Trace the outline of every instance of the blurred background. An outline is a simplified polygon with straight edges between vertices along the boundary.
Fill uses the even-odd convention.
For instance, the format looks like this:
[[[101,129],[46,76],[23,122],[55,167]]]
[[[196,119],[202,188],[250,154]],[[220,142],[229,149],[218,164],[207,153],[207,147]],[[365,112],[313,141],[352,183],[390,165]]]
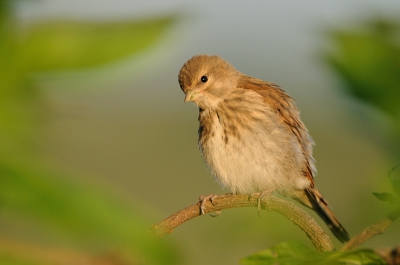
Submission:
[[[240,258],[283,241],[295,239],[311,246],[304,234],[289,221],[275,213],[262,211],[259,218],[256,209],[235,209],[224,211],[218,218],[200,217],[185,223],[164,239],[155,239],[150,232],[150,226],[177,211],[196,202],[199,195],[223,193],[204,166],[197,147],[197,108],[191,104],[185,104],[176,78],[183,63],[196,54],[219,54],[243,73],[279,84],[293,96],[302,112],[302,117],[317,145],[314,152],[319,173],[315,182],[332,206],[336,215],[353,237],[370,224],[383,218],[391,208],[372,196],[372,192],[392,192],[386,175],[400,160],[400,2],[392,0],[316,1],[257,1],[247,2],[199,1],[69,0],[0,0],[0,264],[237,264]],[[363,247],[392,247],[399,244],[400,224],[396,221],[387,232],[366,242]],[[337,247],[341,244],[331,235]]]

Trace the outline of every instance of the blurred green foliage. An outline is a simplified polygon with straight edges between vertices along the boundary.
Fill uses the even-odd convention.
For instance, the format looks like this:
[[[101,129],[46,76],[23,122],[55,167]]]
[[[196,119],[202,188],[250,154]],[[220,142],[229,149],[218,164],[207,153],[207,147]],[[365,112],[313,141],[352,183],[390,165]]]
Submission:
[[[334,31],[331,36],[337,48],[337,52],[333,53],[329,58],[329,62],[340,75],[349,84],[346,87],[348,92],[357,98],[375,106],[400,121],[400,22],[381,20],[372,20],[364,25],[361,30],[347,31]]]
[[[148,46],[158,39],[161,33],[173,18],[169,17],[163,19],[136,21],[106,22],[100,23],[85,23],[69,21],[60,21],[49,23],[41,23],[36,25],[29,30],[29,34],[25,37],[24,44],[21,48],[21,59],[28,63],[28,71],[39,71],[73,69],[87,67],[91,67],[126,57]]]
[[[397,159],[400,159],[400,44],[400,22],[387,19],[376,18],[372,19],[353,29],[340,29],[329,32],[329,36],[334,44],[334,50],[327,53],[326,59],[328,63],[346,83],[345,91],[351,95],[358,101],[366,103],[383,113],[390,119],[392,124],[386,128],[379,124],[371,124],[371,129],[375,126],[379,126],[381,131],[385,131],[385,136],[387,139],[382,140]]]
[[[400,193],[400,179],[398,178],[393,177],[393,173],[396,169],[398,167],[394,167],[388,174],[388,178],[391,185],[392,189],[394,192],[394,194],[388,192],[384,192],[380,193],[374,192],[373,193],[374,196],[381,201],[390,203],[394,209],[388,214],[388,218],[393,221],[397,219],[400,215],[400,201],[398,197],[399,197]]]
[[[3,236],[0,240],[0,264],[58,264],[55,258],[65,246],[65,253],[76,251],[80,253],[79,257],[86,256],[88,261],[93,262],[92,258],[109,251],[115,251],[114,257],[106,264],[176,264],[177,260],[174,249],[164,242],[154,239],[149,233],[148,215],[137,204],[129,202],[110,192],[106,192],[92,183],[75,183],[68,175],[73,173],[57,171],[35,158],[35,153],[30,142],[31,137],[46,111],[46,100],[31,78],[34,73],[93,67],[130,56],[148,47],[159,39],[175,20],[173,16],[137,21],[101,22],[53,21],[43,21],[21,27],[13,16],[12,1],[0,0],[0,208],[0,220]],[[20,236],[31,229],[37,229],[37,232]],[[41,240],[36,240],[32,235],[36,233],[41,234]],[[18,224],[14,232],[5,227]],[[35,252],[38,246],[43,246],[39,254]],[[12,242],[18,247],[11,248]]]

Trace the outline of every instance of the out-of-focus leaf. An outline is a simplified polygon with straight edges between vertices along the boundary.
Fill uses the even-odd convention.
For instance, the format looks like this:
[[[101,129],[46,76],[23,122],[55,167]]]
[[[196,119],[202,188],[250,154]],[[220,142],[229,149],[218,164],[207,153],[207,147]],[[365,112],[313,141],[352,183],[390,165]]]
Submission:
[[[351,264],[362,264],[375,265],[386,264],[383,259],[372,250],[364,249],[360,249],[352,251],[342,252],[336,252],[338,251],[318,253],[312,250],[298,242],[293,241],[291,242],[283,242],[268,249],[251,255],[241,260],[241,264],[248,265],[272,265],[277,264],[284,265],[329,264],[342,264],[346,263]]]
[[[377,253],[370,249],[356,249],[356,250],[344,252],[339,252],[339,255],[330,257],[325,260],[323,264],[331,264],[330,260],[332,257],[334,261],[340,262],[340,264],[353,264],[374,265],[383,265],[387,264]]]
[[[146,48],[160,38],[160,37],[176,18],[171,16],[169,17],[138,21],[104,22],[74,22],[68,21],[52,22],[48,21],[34,25],[29,30],[21,50],[23,54],[22,60],[28,63],[31,71],[60,70],[91,67],[117,60],[131,55]]]
[[[399,167],[397,166],[390,171],[389,170],[388,177],[389,179],[391,184],[394,191],[397,195],[400,195],[400,178],[396,178],[393,176],[393,172]]]
[[[40,118],[41,111],[46,104],[42,100],[40,91],[34,87],[30,78],[32,73],[49,70],[55,70],[60,71],[70,69],[92,67],[118,60],[141,51],[156,42],[165,31],[175,20],[175,16],[169,16],[155,19],[113,22],[75,22],[67,21],[61,22],[43,21],[28,28],[23,31],[12,20],[2,16],[1,11],[10,5],[10,1],[5,1],[0,3],[0,95],[0,145],[6,153],[12,150],[14,145],[29,132],[31,128]],[[17,138],[16,142],[11,138]]]
[[[324,254],[316,252],[312,250],[300,243],[295,241],[291,241],[289,242],[284,242],[276,245],[270,248],[257,253],[251,255],[241,260],[241,264],[247,265],[272,264],[290,265],[293,264],[316,264],[324,259]]]
[[[70,242],[75,242],[74,245],[84,249],[89,246],[88,252],[94,249],[105,252],[114,250],[129,254],[129,260],[139,260],[146,261],[146,264],[176,264],[173,248],[166,244],[153,238],[149,228],[152,222],[146,220],[145,212],[121,199],[114,194],[108,194],[96,188],[66,180],[66,176],[55,177],[56,174],[48,172],[39,166],[28,163],[17,162],[12,158],[8,164],[3,162],[8,159],[2,159],[0,166],[0,207],[2,214],[12,218],[30,220],[30,223],[39,223],[47,228],[42,232],[44,237],[51,238],[51,241]],[[19,231],[23,231],[23,227],[20,227]]]
[[[399,200],[391,194],[386,192],[379,193],[373,192],[372,194],[381,201],[385,202],[389,202],[390,204],[394,205],[399,203]]]
[[[363,29],[356,31],[335,31],[330,34],[337,49],[327,57],[328,61],[348,84],[347,88],[348,92],[360,99],[365,101],[384,111],[394,117],[400,119],[400,45],[399,41],[400,31],[400,24],[396,22],[377,20],[367,24]]]
[[[392,210],[392,211],[388,213],[387,217],[391,220],[394,221],[400,217],[400,206],[397,206],[397,207]]]

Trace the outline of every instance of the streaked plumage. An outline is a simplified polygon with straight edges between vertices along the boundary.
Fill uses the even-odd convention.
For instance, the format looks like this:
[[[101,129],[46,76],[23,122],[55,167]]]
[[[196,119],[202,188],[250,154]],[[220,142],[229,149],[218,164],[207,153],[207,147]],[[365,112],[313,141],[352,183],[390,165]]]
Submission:
[[[300,118],[299,112],[292,98],[277,85],[242,74],[227,62],[217,56],[197,55],[184,64],[179,74],[179,83],[181,88],[186,95],[185,102],[192,101],[199,107],[199,147],[203,157],[210,170],[221,185],[235,194],[248,194],[270,190],[275,190],[282,194],[293,198],[316,211],[327,224],[340,241],[347,241],[350,237],[329,208],[328,204],[314,185],[314,177],[316,173],[315,162],[312,156],[312,150],[313,142]]]

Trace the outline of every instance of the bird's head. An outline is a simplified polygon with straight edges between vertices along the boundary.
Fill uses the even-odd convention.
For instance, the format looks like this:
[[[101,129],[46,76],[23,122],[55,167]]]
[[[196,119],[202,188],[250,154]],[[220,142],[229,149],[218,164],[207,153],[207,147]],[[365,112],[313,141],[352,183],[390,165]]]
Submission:
[[[203,109],[210,108],[215,108],[229,93],[229,91],[235,88],[237,83],[237,80],[240,74],[233,66],[218,56],[196,55],[187,61],[180,70],[179,76],[179,83],[182,90],[185,94],[185,102],[193,101],[198,107]]]

